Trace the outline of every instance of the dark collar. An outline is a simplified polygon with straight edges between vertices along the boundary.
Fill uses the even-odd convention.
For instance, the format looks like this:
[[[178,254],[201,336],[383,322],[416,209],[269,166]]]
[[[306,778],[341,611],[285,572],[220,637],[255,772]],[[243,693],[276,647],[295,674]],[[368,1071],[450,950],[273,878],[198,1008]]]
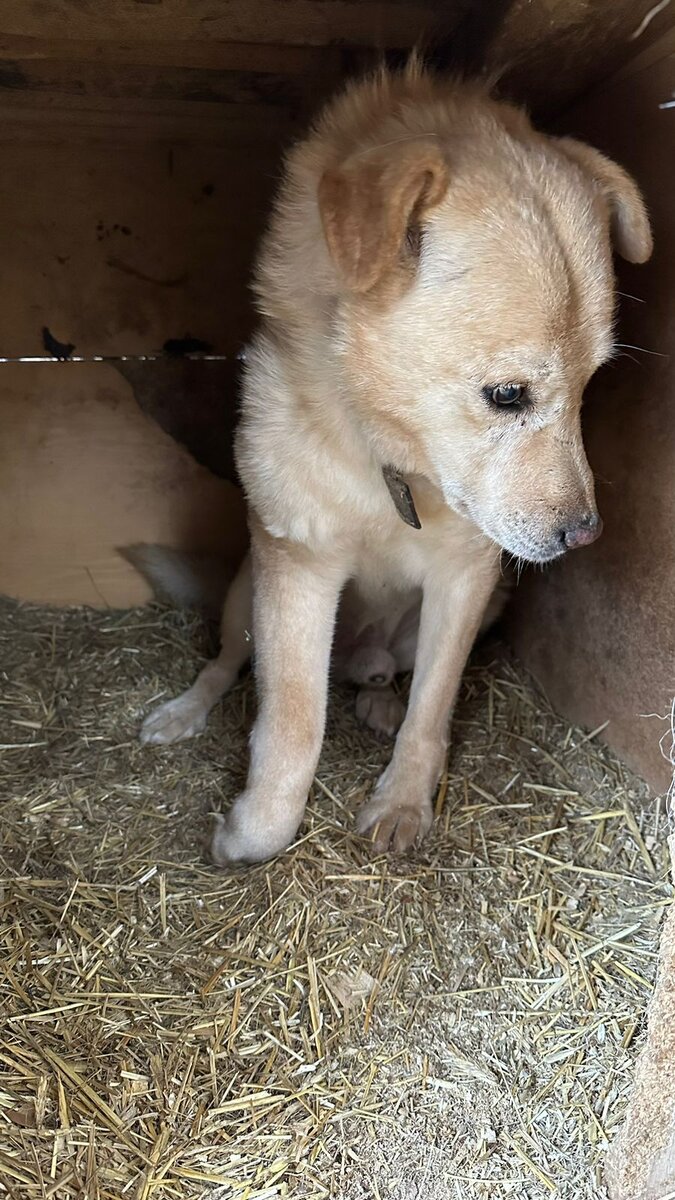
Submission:
[[[421,523],[418,516],[410,488],[399,471],[392,466],[384,466],[382,470],[384,479],[397,511],[402,520],[407,524],[416,529],[421,529]]]

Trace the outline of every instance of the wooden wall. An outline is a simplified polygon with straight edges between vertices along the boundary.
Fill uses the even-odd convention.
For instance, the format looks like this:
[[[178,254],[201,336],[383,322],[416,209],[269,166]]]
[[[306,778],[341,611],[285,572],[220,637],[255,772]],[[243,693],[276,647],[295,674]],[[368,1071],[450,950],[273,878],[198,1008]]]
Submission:
[[[0,92],[17,107],[29,106],[36,95],[50,96],[50,106],[80,111],[104,110],[106,97],[128,103],[144,99],[146,106],[172,115],[172,104],[232,105],[240,108],[239,120],[256,128],[256,111],[300,109],[331,88],[336,79],[391,50],[406,51],[415,46],[435,51],[441,65],[487,64],[505,78],[509,86],[538,108],[559,108],[664,33],[671,20],[666,8],[657,13],[651,0],[189,0],[4,0],[0,17]]]
[[[232,360],[247,337],[251,320],[246,294],[250,260],[274,182],[278,159],[277,144],[236,136],[218,138],[209,124],[200,136],[166,138],[152,126],[120,124],[92,134],[70,124],[54,137],[42,116],[0,132],[0,203],[6,231],[0,284],[3,356],[43,355],[42,330],[46,326],[59,341],[76,345],[76,355],[154,355],[168,339],[196,336]],[[179,439],[198,452],[199,418],[208,402],[214,431],[201,440],[206,448],[231,434],[236,402],[234,373],[229,362],[63,363],[0,365],[0,399],[3,433],[0,443],[0,587],[9,594],[39,601],[124,604],[144,599],[147,590],[115,548],[139,540],[192,544],[197,533],[206,547],[236,557],[245,541],[242,507],[232,486],[209,471],[164,430],[188,433]],[[206,464],[228,476],[227,444],[220,463],[206,455]]]

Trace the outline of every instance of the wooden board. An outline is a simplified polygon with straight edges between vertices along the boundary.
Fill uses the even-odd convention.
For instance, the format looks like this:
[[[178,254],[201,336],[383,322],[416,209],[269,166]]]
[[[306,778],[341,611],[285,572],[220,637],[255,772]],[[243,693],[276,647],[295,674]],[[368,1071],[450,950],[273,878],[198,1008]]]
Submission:
[[[248,335],[252,320],[248,292],[251,259],[268,207],[278,163],[277,148],[244,140],[217,146],[170,139],[164,142],[137,130],[133,141],[110,131],[104,140],[48,136],[43,122],[27,122],[22,139],[0,140],[3,157],[0,192],[3,219],[13,236],[5,238],[0,286],[0,354],[20,356],[40,353],[42,326],[84,354],[129,354],[158,352],[166,339],[191,334],[210,342],[216,351],[235,354]]]
[[[220,555],[228,563],[239,559],[246,541],[244,508],[237,490],[205,469],[139,408],[129,384],[111,367],[56,364],[41,366],[3,366],[0,394],[2,503],[0,507],[0,592],[34,602],[117,607],[142,602],[150,595],[145,583],[117,552],[116,548],[140,541],[164,543]]]
[[[130,100],[142,103],[158,101],[225,105],[274,106],[283,111],[308,110],[311,105],[320,101],[337,82],[337,76],[319,77],[281,71],[275,73],[250,70],[223,70],[212,67],[174,66],[169,70],[161,65],[113,63],[98,59],[74,61],[51,59],[0,63],[0,92],[18,92],[35,98],[64,96],[86,99]]]
[[[5,0],[0,17],[0,60],[4,60],[6,80],[26,78],[26,86],[45,89],[49,81],[66,90],[69,76],[64,64],[97,63],[104,79],[104,67],[161,66],[170,72],[163,82],[166,89],[177,95],[187,81],[170,71],[211,70],[310,75],[316,71],[329,80],[340,61],[340,48],[368,48],[377,54],[392,50],[436,47],[439,65],[454,68],[482,63],[488,39],[495,38],[487,57],[488,67],[501,76],[504,89],[542,112],[553,112],[662,34],[674,20],[667,7],[655,15],[653,0],[488,0],[293,0],[171,0],[54,0],[46,6],[41,0]],[[62,66],[49,74],[37,68],[50,59]],[[350,70],[374,60],[366,55],[351,61]],[[133,75],[122,75],[121,92],[132,87]],[[86,72],[81,82],[90,93],[95,81]]]
[[[111,38],[86,39],[77,37],[14,35],[0,31],[0,60],[17,64],[54,61],[95,62],[103,66],[113,64],[171,67],[297,75],[338,74],[343,65],[343,51],[338,45],[313,46],[234,42],[216,39],[206,41],[121,39]]]
[[[269,143],[238,139],[235,145],[159,138],[146,131],[56,137],[33,115],[20,139],[0,135],[4,169],[0,181],[0,203],[7,229],[0,289],[0,354],[40,354],[42,326],[83,354],[145,354],[159,351],[166,340],[193,334],[233,357],[250,330],[252,316],[248,299],[249,265],[275,180],[277,152]],[[0,365],[0,478],[0,591],[32,601],[120,606],[145,600],[147,587],[115,549],[140,540],[217,551],[229,560],[238,557],[246,536],[241,496],[215,471],[231,472],[228,460],[236,398],[231,364],[168,362],[89,366],[72,363]],[[213,428],[204,430],[206,408]]]
[[[264,152],[272,147],[277,153],[306,127],[307,114],[291,113],[287,109],[248,103],[226,104],[212,101],[136,98],[37,92],[24,89],[6,89],[0,96],[0,144],[25,142],[27,138],[39,144],[50,145],[56,140],[85,139],[108,143],[112,139],[146,143],[150,137],[171,144],[178,142],[192,145],[208,143],[215,147],[238,142],[244,154],[247,146],[253,144]]]
[[[329,45],[337,42],[378,47],[411,45],[432,26],[439,4],[400,0],[265,0],[159,0],[51,0],[47,5],[40,0],[5,0],[0,23],[5,34],[50,38],[157,40],[167,42],[195,41],[260,42],[297,45]]]

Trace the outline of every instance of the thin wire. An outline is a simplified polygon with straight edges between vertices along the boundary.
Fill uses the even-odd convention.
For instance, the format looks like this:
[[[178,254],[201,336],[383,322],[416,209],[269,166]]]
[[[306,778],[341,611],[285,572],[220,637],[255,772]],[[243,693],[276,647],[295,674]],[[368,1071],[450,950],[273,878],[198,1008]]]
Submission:
[[[236,355],[227,355],[192,353],[177,355],[169,355],[165,353],[150,355],[72,355],[68,357],[60,358],[50,355],[14,356],[0,356],[0,364],[12,364],[23,363],[34,364],[57,363],[95,363],[179,361],[184,360],[213,362],[236,361],[245,361],[245,355],[242,351]]]

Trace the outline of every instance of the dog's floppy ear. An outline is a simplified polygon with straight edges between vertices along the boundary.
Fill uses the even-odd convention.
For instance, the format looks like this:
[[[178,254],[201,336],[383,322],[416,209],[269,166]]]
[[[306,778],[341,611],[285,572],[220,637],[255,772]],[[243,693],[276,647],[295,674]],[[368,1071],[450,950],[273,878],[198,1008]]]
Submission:
[[[589,145],[571,138],[562,138],[557,141],[562,151],[599,185],[610,207],[612,237],[617,250],[622,257],[631,263],[643,263],[650,257],[653,245],[649,219],[644,201],[637,185],[630,175],[620,166]]]
[[[359,294],[369,291],[399,262],[408,231],[416,225],[427,211],[442,200],[448,185],[448,170],[439,147],[431,138],[415,140],[366,149],[354,154],[339,166],[326,171],[319,183],[318,200],[325,237],[333,260],[348,287]]]

